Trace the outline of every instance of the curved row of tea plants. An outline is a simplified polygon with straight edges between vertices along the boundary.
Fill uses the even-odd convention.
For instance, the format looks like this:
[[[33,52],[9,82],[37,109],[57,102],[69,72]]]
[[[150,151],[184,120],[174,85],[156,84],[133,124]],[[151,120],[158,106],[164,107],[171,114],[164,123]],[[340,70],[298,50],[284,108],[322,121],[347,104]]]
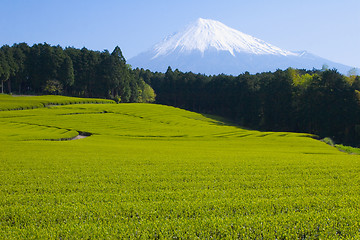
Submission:
[[[114,103],[114,100],[99,99],[85,98],[80,98],[60,96],[49,95],[37,96],[14,96],[10,95],[0,94],[0,111],[9,110],[18,110],[29,109],[40,108],[45,107],[49,105],[61,105],[74,104],[95,103]]]

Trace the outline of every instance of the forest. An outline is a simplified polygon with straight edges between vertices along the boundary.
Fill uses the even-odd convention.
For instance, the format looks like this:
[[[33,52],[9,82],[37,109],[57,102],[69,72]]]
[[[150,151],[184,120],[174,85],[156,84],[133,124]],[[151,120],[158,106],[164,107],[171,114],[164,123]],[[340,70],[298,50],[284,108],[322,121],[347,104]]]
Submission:
[[[22,43],[11,46],[5,45],[0,48],[0,77],[2,89],[2,93],[31,94],[57,94],[82,97],[95,97],[110,98],[120,102],[153,102],[156,98],[153,90],[150,86],[140,79],[135,78],[119,47],[115,47],[112,53],[106,50],[102,52],[89,50],[85,48],[79,49],[68,47],[64,49],[59,46],[51,46],[47,43],[41,44],[36,44],[31,47],[25,43]]]
[[[210,76],[188,72],[184,73],[178,70],[172,70],[170,66],[165,74],[142,69],[133,69],[128,65],[119,47],[115,47],[112,53],[106,50],[102,52],[70,47],[51,46],[47,44],[36,44],[30,47],[25,42],[11,46],[5,45],[0,48],[0,79],[3,93],[30,94],[57,94],[82,97],[97,97],[114,99],[118,102],[154,102],[203,113],[217,115],[230,119],[235,123],[241,126],[266,131],[281,131],[304,132],[317,135],[321,138],[329,137],[337,142],[355,146],[360,146],[360,77],[351,73],[347,76],[339,73],[336,69],[308,70],[290,68],[283,70],[253,74],[246,72],[237,76],[226,75],[222,74]]]

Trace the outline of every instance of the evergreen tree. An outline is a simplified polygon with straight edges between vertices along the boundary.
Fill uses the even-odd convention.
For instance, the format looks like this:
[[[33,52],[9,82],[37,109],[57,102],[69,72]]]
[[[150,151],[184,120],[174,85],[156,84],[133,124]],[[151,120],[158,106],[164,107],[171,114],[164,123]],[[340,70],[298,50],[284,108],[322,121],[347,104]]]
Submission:
[[[13,49],[9,46],[7,45],[5,45],[1,47],[1,51],[3,52],[4,57],[7,64],[5,64],[4,63],[5,69],[3,76],[2,77],[2,90],[4,87],[4,82],[6,82],[8,87],[8,93],[11,93],[11,77],[12,79],[15,75],[18,69],[18,65],[16,63],[14,59],[13,53]],[[6,65],[8,66],[6,67],[5,65]]]
[[[28,68],[27,63],[28,65],[27,57],[29,53],[30,49],[30,47],[25,43],[21,43],[19,44],[15,44],[11,47],[14,49],[14,61],[16,62],[17,66],[17,72],[15,73],[14,80],[14,87],[18,89],[18,93],[22,93],[23,85],[29,84],[28,79]]]
[[[58,78],[62,85],[65,89],[65,92],[67,92],[66,90],[74,84],[74,72],[73,65],[72,61],[70,57],[66,55],[64,58],[63,62],[61,65],[59,70],[58,71]]]
[[[1,93],[4,93],[4,82],[8,80],[10,75],[10,71],[8,63],[5,55],[1,48],[0,50],[0,70],[1,88]]]

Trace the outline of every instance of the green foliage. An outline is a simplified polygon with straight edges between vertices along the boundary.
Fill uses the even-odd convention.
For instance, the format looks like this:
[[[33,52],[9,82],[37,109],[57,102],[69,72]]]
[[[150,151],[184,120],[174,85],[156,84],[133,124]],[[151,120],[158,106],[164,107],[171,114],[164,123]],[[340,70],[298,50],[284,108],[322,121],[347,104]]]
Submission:
[[[151,87],[150,85],[146,84],[145,83],[144,90],[142,92],[142,102],[148,103],[153,102],[155,101],[156,95],[154,91]]]
[[[306,87],[312,82],[313,76],[313,75],[308,74],[308,73],[300,75],[298,70],[290,68],[289,68],[286,70],[292,80],[293,84],[298,87]]]
[[[66,86],[72,86],[74,83],[74,72],[73,65],[72,61],[70,57],[66,56],[59,70],[59,78],[63,85]]]
[[[359,193],[360,159],[358,155],[349,155],[303,134],[284,132],[263,132],[247,130],[195,113],[172,107],[150,104],[77,104],[18,111],[0,111],[0,170],[0,239],[9,239],[191,239],[356,239],[360,237]],[[70,138],[78,131],[90,132],[94,134],[88,138],[72,141],[46,141],[42,140]],[[15,101],[15,97],[5,96]],[[58,96],[47,96],[54,99]]]
[[[336,146],[335,144],[336,148],[337,148],[341,151],[343,151],[350,154],[360,154],[360,148],[357,148],[349,146],[345,146],[341,144],[337,144]]]
[[[63,90],[63,86],[60,81],[56,80],[50,80],[46,81],[46,84],[44,88],[44,92],[49,93],[47,94],[52,94],[57,95],[61,94]]]
[[[121,101],[121,97],[117,95],[114,97],[114,101],[117,103],[120,103]]]
[[[335,146],[335,144],[333,140],[331,138],[327,137],[320,140],[331,146]]]
[[[8,79],[9,81],[11,75],[13,75],[17,66],[15,64],[12,53],[11,48],[7,45],[5,45],[0,48],[0,76],[2,89],[2,93],[4,93],[5,92],[4,87],[4,82],[8,82]]]

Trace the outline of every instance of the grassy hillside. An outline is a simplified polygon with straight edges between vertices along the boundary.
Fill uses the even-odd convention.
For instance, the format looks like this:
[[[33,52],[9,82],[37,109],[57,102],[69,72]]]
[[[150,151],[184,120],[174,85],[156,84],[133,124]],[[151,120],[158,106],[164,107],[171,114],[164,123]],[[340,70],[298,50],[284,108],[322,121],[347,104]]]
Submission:
[[[31,238],[60,239],[173,238],[198,238],[297,239],[360,238],[360,156],[349,155],[303,134],[262,132],[245,130],[199,114],[167,106],[148,104],[77,104],[18,111],[0,111],[0,239],[27,239]],[[69,141],[47,141],[75,137],[79,131],[94,134],[84,139]]]

